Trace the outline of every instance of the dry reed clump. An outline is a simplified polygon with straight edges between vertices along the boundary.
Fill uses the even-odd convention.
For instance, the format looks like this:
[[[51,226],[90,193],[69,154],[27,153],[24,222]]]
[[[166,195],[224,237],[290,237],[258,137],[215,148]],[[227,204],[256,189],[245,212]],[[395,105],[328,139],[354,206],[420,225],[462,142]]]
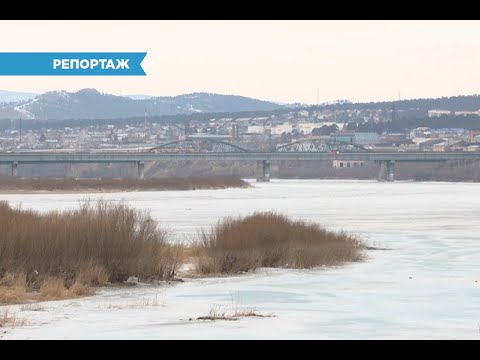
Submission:
[[[78,283],[76,291],[80,292],[78,285],[97,286],[112,282],[123,282],[133,275],[145,280],[155,279],[162,280],[173,278],[178,265],[177,261],[178,249],[166,242],[164,231],[158,229],[157,224],[149,215],[144,212],[130,208],[124,204],[100,202],[83,202],[78,209],[62,212],[52,212],[43,214],[17,208],[13,209],[5,202],[0,202],[0,228],[2,232],[0,239],[0,277],[5,277],[7,273],[27,273],[26,280],[31,290],[42,289],[47,296],[62,293],[59,282],[46,281],[48,277],[56,277],[63,281],[63,287]]]
[[[0,191],[124,191],[147,190],[184,190],[207,189],[240,188],[245,188],[251,186],[246,182],[240,178],[229,176],[197,176],[195,177],[179,177],[157,178],[138,179],[130,178],[117,179],[113,178],[91,179],[84,179],[64,178],[60,179],[50,178],[37,178],[21,179],[9,177],[0,177]]]
[[[94,294],[94,293],[93,289],[89,286],[81,282],[77,281],[69,288],[68,293],[71,297],[81,297],[90,296]]]
[[[201,244],[203,248],[203,253],[199,260],[198,271],[204,274],[233,274],[250,271],[263,267],[308,268],[324,265],[328,266],[363,260],[362,252],[364,245],[359,238],[347,234],[328,231],[319,225],[299,220],[292,220],[282,215],[272,212],[258,213],[242,218],[227,218],[221,221],[208,232],[203,231],[201,235]]]
[[[106,271],[104,267],[100,266],[92,261],[86,264],[76,273],[75,280],[75,284],[89,286],[104,286],[109,284],[109,280],[110,276],[108,272]]]
[[[25,301],[27,297],[27,284],[26,277],[25,273],[17,273],[13,274],[8,272],[0,279],[0,304],[8,304],[21,303]]]
[[[68,298],[68,293],[65,284],[64,279],[57,277],[50,277],[45,279],[42,283],[40,287],[40,296],[42,300],[56,300]]]

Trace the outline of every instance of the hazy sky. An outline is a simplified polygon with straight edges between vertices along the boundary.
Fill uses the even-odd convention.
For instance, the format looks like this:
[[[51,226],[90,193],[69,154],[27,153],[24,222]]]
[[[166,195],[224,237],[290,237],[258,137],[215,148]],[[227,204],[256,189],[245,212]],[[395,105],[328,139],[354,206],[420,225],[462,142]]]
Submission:
[[[317,88],[320,102],[338,99],[349,99],[353,101],[386,100],[400,98],[433,97],[480,93],[480,21],[0,21],[0,51],[28,52],[33,51],[147,51],[143,64],[147,77],[0,77],[0,89],[39,92],[61,89],[71,91],[89,87],[118,95],[139,94],[166,96],[201,91],[241,95],[284,102],[317,103]]]

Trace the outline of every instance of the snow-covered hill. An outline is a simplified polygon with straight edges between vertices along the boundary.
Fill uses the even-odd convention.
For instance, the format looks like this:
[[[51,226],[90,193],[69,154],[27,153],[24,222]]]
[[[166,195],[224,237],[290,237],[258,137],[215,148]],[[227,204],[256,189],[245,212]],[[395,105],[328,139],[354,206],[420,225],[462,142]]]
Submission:
[[[12,103],[0,105],[0,119],[14,119],[19,118],[30,119],[110,119],[143,116],[145,109],[150,116],[184,114],[208,112],[233,112],[246,111],[273,110],[281,107],[280,105],[270,102],[234,95],[224,95],[205,93],[195,93],[169,97],[155,97],[143,99],[137,99],[101,93],[94,89],[84,89],[77,92],[55,91],[44,93],[33,98]]]

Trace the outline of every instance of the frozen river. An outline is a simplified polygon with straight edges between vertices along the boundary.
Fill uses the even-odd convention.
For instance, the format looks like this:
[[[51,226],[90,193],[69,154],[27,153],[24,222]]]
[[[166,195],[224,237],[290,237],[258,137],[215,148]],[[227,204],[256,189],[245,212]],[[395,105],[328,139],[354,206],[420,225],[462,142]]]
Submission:
[[[42,211],[75,207],[79,201],[88,197],[127,202],[133,206],[149,210],[176,242],[194,239],[199,228],[211,226],[226,215],[245,215],[256,211],[273,210],[298,218],[316,221],[333,230],[342,229],[360,234],[372,245],[391,248],[393,251],[370,251],[368,261],[339,268],[302,271],[288,270],[263,270],[258,273],[232,278],[193,280],[167,287],[147,286],[119,289],[102,289],[92,298],[54,302],[42,304],[44,311],[17,313],[28,320],[29,326],[18,327],[7,333],[6,338],[301,338],[465,338],[480,339],[480,184],[457,183],[409,182],[381,183],[370,181],[275,180],[264,184],[253,183],[254,188],[242,189],[94,194],[17,194],[0,195],[0,200]],[[206,314],[213,306],[227,311],[235,305],[255,307],[259,313],[272,314],[276,317],[244,319],[234,322],[215,322],[187,321]],[[18,311],[19,307],[11,306],[10,311]]]

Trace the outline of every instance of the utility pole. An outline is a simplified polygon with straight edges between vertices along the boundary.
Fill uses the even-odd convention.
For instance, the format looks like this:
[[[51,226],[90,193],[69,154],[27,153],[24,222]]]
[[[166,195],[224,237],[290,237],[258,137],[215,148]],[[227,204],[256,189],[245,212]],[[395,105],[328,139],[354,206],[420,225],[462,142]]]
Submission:
[[[148,142],[147,139],[147,111],[145,107],[144,118],[144,139],[145,143]]]
[[[392,107],[392,122],[395,121],[396,114],[395,101],[394,99]],[[401,99],[400,94],[400,90],[398,93],[398,101],[399,103]]]
[[[144,128],[145,136],[146,136],[147,120],[147,112],[145,108],[144,117]]]
[[[22,118],[20,118],[20,122],[19,131],[20,142],[19,142],[21,145],[22,141]]]

